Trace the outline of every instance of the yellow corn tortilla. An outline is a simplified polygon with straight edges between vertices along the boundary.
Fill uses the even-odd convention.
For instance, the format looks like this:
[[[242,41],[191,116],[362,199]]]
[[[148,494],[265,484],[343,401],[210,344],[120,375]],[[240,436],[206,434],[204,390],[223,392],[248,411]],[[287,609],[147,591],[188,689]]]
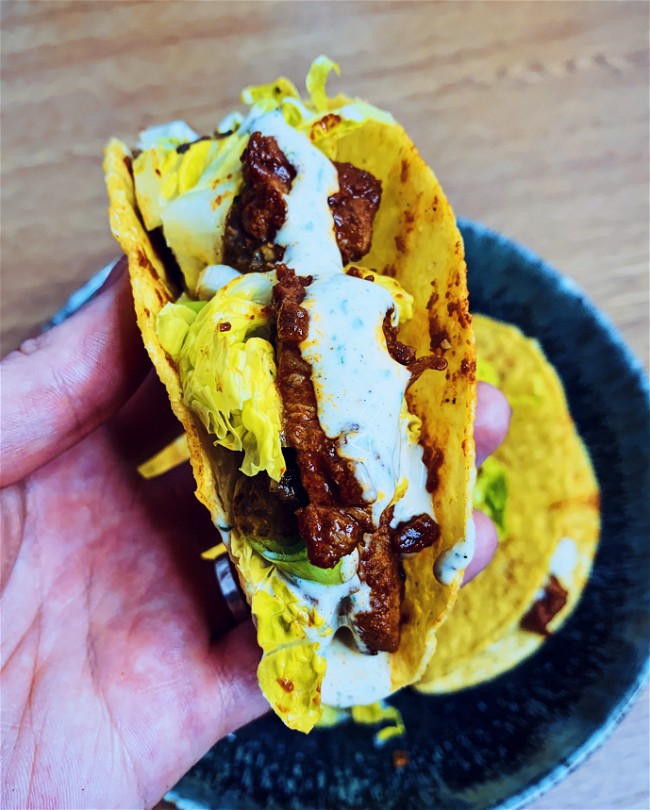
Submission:
[[[573,610],[587,581],[599,538],[599,490],[590,459],[571,418],[561,382],[537,342],[524,336],[517,328],[482,316],[474,316],[479,376],[500,387],[511,403],[513,414],[508,436],[492,458],[505,472],[508,492],[505,513],[505,529],[493,562],[460,594],[454,611],[438,634],[438,649],[417,689],[431,693],[454,691],[498,675],[533,653],[545,641],[542,635],[521,629],[520,621],[537,597],[554,566],[553,559],[561,542],[572,541],[575,548],[574,563],[557,575],[561,585],[568,591],[567,603],[548,625],[551,632],[557,631]]]
[[[441,528],[441,544],[405,561],[406,578],[401,645],[390,659],[390,692],[418,680],[435,648],[435,632],[453,604],[460,585],[461,574],[447,587],[437,583],[433,573],[434,558],[465,537],[471,514],[471,491],[474,461],[473,427],[475,407],[475,347],[468,306],[463,244],[452,211],[437,180],[399,124],[369,120],[328,145],[328,157],[366,169],[383,182],[382,202],[374,225],[372,250],[362,261],[363,266],[396,278],[415,299],[414,317],[400,332],[400,338],[416,348],[418,355],[430,352],[430,332],[437,350],[449,362],[446,372],[427,371],[407,393],[410,409],[423,420],[422,443],[437,466],[437,485],[432,495],[437,520]],[[149,355],[169,394],[171,405],[185,431],[199,499],[210,511],[216,527],[231,526],[230,502],[238,465],[232,452],[217,446],[184,401],[177,367],[162,347],[156,331],[157,318],[164,305],[175,300],[181,291],[175,287],[140,218],[135,199],[130,148],[115,138],[106,146],[105,165],[112,231],[128,258],[138,323]],[[271,705],[288,726],[308,732],[321,715],[320,692],[325,663],[316,646],[308,650],[303,629],[319,620],[284,592],[271,597],[259,590],[259,583],[269,576],[269,565],[233,535],[229,549],[244,590],[258,620],[258,640],[265,653],[259,669],[260,685]],[[338,95],[335,103],[351,101]],[[366,656],[369,667],[376,656]]]

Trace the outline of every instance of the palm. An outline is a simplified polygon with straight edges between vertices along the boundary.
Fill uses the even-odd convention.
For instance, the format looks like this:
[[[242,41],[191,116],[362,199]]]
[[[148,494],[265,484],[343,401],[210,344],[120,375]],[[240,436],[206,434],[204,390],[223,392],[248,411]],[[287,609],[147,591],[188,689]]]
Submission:
[[[2,493],[5,498],[24,501],[24,538],[3,598],[19,600],[18,621],[5,631],[4,700],[17,711],[10,721],[28,732],[6,763],[5,775],[11,779],[13,769],[33,760],[33,770],[61,769],[62,762],[68,763],[71,784],[57,786],[63,797],[96,806],[109,797],[113,805],[151,804],[194,760],[197,741],[209,742],[231,729],[221,719],[219,662],[210,645],[208,625],[196,574],[188,575],[200,540],[213,532],[200,505],[186,498],[192,487],[179,485],[178,471],[149,482],[141,481],[105,427],[21,483]],[[19,571],[29,569],[29,583],[40,591],[35,599]],[[28,795],[30,806],[44,806],[45,796]],[[73,783],[83,795],[69,796]],[[44,707],[43,721],[33,722]],[[53,735],[61,744],[52,748]],[[179,509],[179,498],[189,501]]]
[[[256,683],[257,649],[248,623],[223,635],[228,622],[208,563],[202,563],[197,552],[215,542],[216,533],[205,510],[194,498],[189,464],[148,482],[140,478],[135,467],[178,429],[160,385],[142,379],[150,367],[140,343],[126,279],[122,278],[68,323],[3,361],[2,489],[2,715],[3,807],[130,807],[152,805],[220,737],[264,711],[265,706]]]

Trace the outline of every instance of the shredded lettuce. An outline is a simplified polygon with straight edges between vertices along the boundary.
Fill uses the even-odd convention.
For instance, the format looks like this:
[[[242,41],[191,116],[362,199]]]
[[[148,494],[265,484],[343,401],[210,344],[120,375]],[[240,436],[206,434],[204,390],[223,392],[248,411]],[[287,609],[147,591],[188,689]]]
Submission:
[[[322,716],[321,690],[326,668],[325,658],[319,653],[320,639],[332,634],[331,626],[316,610],[311,602],[290,586],[274,565],[263,559],[244,538],[233,535],[231,541],[231,552],[237,560],[239,570],[246,585],[257,627],[258,641],[264,653],[258,668],[258,679],[265,697],[288,726],[306,733],[310,731]]]
[[[351,721],[358,725],[374,725],[385,724],[373,736],[375,746],[380,747],[390,740],[402,736],[406,733],[406,728],[400,711],[383,700],[372,704],[356,706],[344,709],[328,706],[323,706],[323,715],[317,724],[317,728],[330,728]]]
[[[273,348],[269,340],[269,310],[271,282],[264,274],[249,274],[222,287],[209,302],[183,302],[165,305],[158,318],[158,335],[164,349],[178,365],[186,403],[199,417],[207,430],[222,447],[244,453],[240,470],[249,477],[265,470],[273,480],[279,480],[285,469],[281,446],[281,403],[275,383],[276,369]]]
[[[280,108],[287,123],[306,134],[314,144],[330,158],[334,157],[337,141],[351,130],[359,127],[371,120],[394,124],[394,119],[390,114],[359,99],[352,99],[342,94],[332,97],[327,94],[327,81],[331,72],[340,73],[339,66],[327,57],[321,55],[314,60],[306,77],[307,99],[301,97],[293,83],[283,77],[269,84],[247,87],[242,94],[242,102],[252,107],[251,116]]]
[[[225,138],[197,140],[189,144],[179,144],[169,136],[151,144],[148,136],[144,142],[150,144],[133,162],[136,199],[146,227],[150,231],[162,226],[165,239],[175,256],[184,275],[187,289],[193,291],[199,274],[206,265],[219,263],[222,257],[222,238],[225,220],[241,182],[241,168],[240,157],[248,137],[235,134]]]
[[[315,59],[310,68],[306,78],[306,88],[311,100],[314,109],[320,112],[329,110],[331,102],[326,93],[326,85],[330,72],[334,71],[337,75],[341,75],[339,65],[325,56],[321,55]]]
[[[507,478],[505,468],[491,456],[483,464],[478,472],[474,492],[474,508],[481,510],[493,521],[497,528],[500,539],[506,531],[506,511],[508,492]]]
[[[338,64],[320,55],[311,66],[306,79],[307,96],[303,98],[293,83],[284,76],[271,83],[247,87],[242,94],[242,101],[251,108],[245,121],[238,115],[229,115],[220,126],[222,135],[202,138],[182,120],[145,130],[140,136],[141,153],[132,161],[136,199],[146,227],[149,231],[162,227],[165,240],[175,256],[184,277],[186,289],[194,294],[199,275],[206,266],[221,263],[223,256],[223,237],[225,221],[242,182],[241,157],[256,118],[279,108],[288,123],[303,133],[330,158],[334,157],[338,140],[370,120],[395,123],[389,114],[363,101],[339,94],[333,97],[327,94],[327,81],[331,72],[339,72]]]

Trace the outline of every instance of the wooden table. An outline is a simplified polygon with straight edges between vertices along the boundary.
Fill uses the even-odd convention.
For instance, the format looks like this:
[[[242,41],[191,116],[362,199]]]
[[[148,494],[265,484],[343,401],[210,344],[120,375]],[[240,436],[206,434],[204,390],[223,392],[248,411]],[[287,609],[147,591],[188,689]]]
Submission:
[[[648,6],[644,3],[260,3],[206,3],[5,2],[1,3],[3,92],[2,219],[3,233],[1,328],[3,353],[13,348],[64,301],[85,279],[118,252],[108,230],[101,167],[101,149],[111,133],[133,140],[139,128],[182,116],[200,131],[209,131],[223,113],[236,106],[239,88],[283,73],[300,81],[312,57],[323,51],[341,63],[346,91],[369,98],[391,110],[405,125],[437,173],[458,214],[478,219],[531,247],[583,287],[616,324],[638,357],[648,365]],[[534,804],[534,808],[627,808],[648,806],[648,703],[646,695],[602,749],[563,783]]]

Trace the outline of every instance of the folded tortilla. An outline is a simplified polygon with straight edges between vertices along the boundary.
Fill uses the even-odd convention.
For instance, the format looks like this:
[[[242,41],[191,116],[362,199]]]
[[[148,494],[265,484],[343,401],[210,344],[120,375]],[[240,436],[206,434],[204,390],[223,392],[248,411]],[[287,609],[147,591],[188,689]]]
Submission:
[[[513,412],[509,432],[503,444],[478,472],[474,503],[491,517],[499,529],[499,546],[493,561],[459,596],[453,613],[438,634],[438,649],[417,689],[429,693],[452,692],[495,677],[536,652],[548,634],[557,632],[577,604],[589,575],[598,542],[600,525],[599,490],[590,458],[573,422],[560,379],[537,342],[523,335],[516,327],[477,315],[473,316],[477,343],[478,377],[499,387],[509,399]]]
[[[390,115],[358,99],[326,95],[325,82],[334,64],[322,56],[314,62],[307,78],[308,98],[303,98],[287,78],[243,91],[242,99],[251,109],[246,117],[231,113],[211,136],[201,138],[181,121],[142,132],[138,151],[115,139],[107,145],[105,163],[112,231],[128,258],[137,318],[147,350],[185,431],[199,499],[208,509],[227,546],[253,614],[263,655],[258,672],[261,688],[275,711],[289,727],[308,732],[322,715],[322,704],[345,706],[377,700],[419,679],[436,646],[435,633],[453,604],[472,551],[471,494],[474,473],[475,349],[468,304],[463,244],[452,211],[437,180],[402,128]],[[278,276],[273,268],[241,275],[224,264],[224,244],[234,208],[243,193],[242,155],[254,132],[273,135],[296,171],[291,191],[284,195],[289,230],[311,209],[328,202],[315,192],[315,176],[334,161],[368,172],[381,183],[381,201],[373,223],[371,248],[354,266],[359,294],[346,298],[356,315],[336,322],[345,332],[353,319],[360,333],[346,333],[338,345],[343,353],[352,340],[371,358],[387,352],[385,335],[371,323],[371,298],[385,300],[400,342],[412,347],[427,369],[396,399],[399,413],[388,416],[393,380],[374,380],[368,401],[357,410],[358,423],[329,438],[338,441],[337,455],[347,457],[371,511],[378,502],[405,514],[407,498],[422,505],[440,527],[437,541],[417,553],[399,556],[404,578],[398,650],[369,654],[360,647],[348,606],[368,599],[367,570],[361,570],[357,548],[334,566],[317,571],[299,543],[280,553],[239,531],[233,502],[244,476],[280,482],[286,466],[286,417],[278,391],[275,296]],[[309,225],[303,222],[296,243],[283,244],[284,260],[321,290],[323,254],[331,248],[332,225],[315,218],[318,251],[312,249]],[[343,389],[362,402],[354,377],[367,381],[363,365],[333,386],[331,373],[320,388],[319,365],[311,367],[320,420],[330,404],[330,414],[350,405],[337,399]],[[334,328],[319,306],[329,292],[308,298],[310,333],[300,344],[301,355],[316,362]],[[401,445],[393,450],[390,485],[377,489],[369,446],[380,446],[387,432],[401,430]],[[405,442],[419,459],[406,469],[395,461]],[[341,267],[332,276],[337,290],[351,269]],[[298,205],[298,187],[308,194],[309,205]]]

